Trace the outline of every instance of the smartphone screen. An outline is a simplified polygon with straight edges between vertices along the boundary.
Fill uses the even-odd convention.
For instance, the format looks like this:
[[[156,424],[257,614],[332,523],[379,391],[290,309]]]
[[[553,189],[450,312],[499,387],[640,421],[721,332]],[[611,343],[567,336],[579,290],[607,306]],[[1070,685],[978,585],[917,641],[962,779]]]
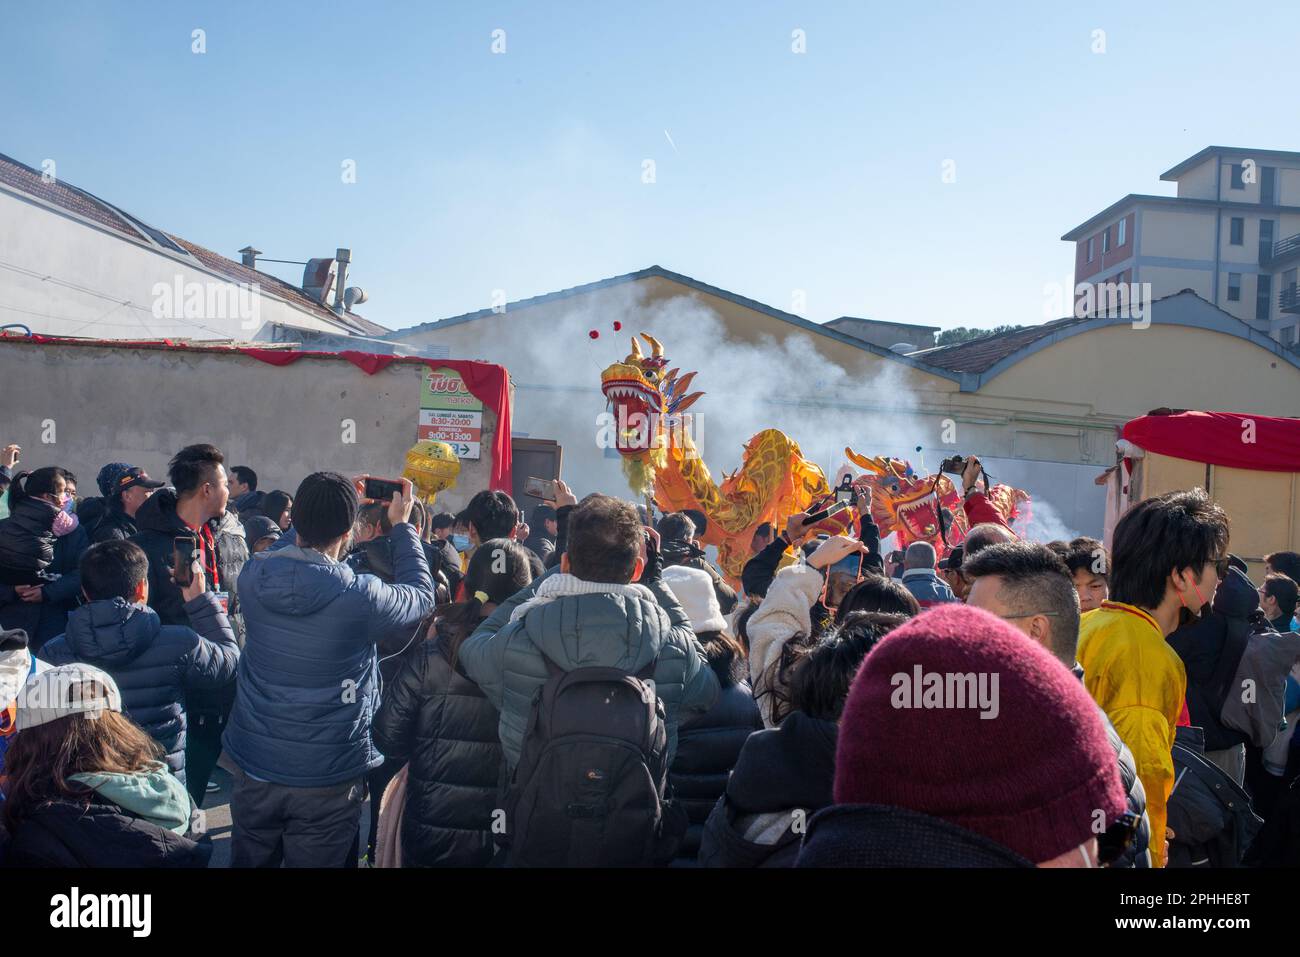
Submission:
[[[176,536],[174,540],[173,547],[174,551],[173,562],[173,578],[177,585],[185,588],[193,582],[192,564],[197,550],[197,540],[190,536]]]
[[[378,502],[389,501],[393,498],[395,493],[401,493],[402,483],[398,481],[378,478],[366,478],[364,486],[364,497]]]
[[[547,501],[555,501],[555,481],[531,476],[526,479],[525,494]]]

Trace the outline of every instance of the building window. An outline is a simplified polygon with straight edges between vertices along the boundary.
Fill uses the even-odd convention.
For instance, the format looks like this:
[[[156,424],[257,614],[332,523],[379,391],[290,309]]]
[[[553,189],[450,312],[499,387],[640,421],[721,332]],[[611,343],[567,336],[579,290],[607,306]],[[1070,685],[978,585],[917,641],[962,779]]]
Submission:
[[[1230,245],[1243,245],[1244,241],[1244,219],[1241,217],[1232,217],[1230,223]]]
[[[1240,163],[1234,163],[1230,166],[1231,174],[1231,189],[1238,190],[1244,189],[1245,185],[1243,181],[1243,165]]]
[[[1227,297],[1229,301],[1240,301],[1241,295],[1241,273],[1228,273],[1228,290]]]
[[[1104,254],[1110,252],[1110,230],[1109,227],[1103,231],[1102,238],[1102,253]]]
[[[1117,236],[1116,245],[1121,247],[1125,245],[1126,241],[1126,219],[1122,219],[1118,222],[1117,229]]]
[[[1086,261],[1091,264],[1095,258],[1095,238],[1089,238],[1086,243]]]
[[[1257,321],[1265,321],[1269,319],[1271,303],[1271,275],[1262,273],[1257,276],[1256,312],[1255,317]]]

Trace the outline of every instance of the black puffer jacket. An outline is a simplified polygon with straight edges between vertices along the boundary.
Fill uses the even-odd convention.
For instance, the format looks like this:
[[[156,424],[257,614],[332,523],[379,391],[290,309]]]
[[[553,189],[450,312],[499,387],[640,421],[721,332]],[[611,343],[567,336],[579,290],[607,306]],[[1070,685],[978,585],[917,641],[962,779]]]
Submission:
[[[418,644],[417,652],[385,689],[383,700],[373,725],[374,742],[382,753],[396,763],[409,762],[407,797],[401,832],[404,861],[413,866],[484,866],[493,858],[493,810],[499,806],[498,791],[503,772],[503,757],[498,731],[499,714],[473,682],[449,664],[441,635]]]
[[[96,544],[107,541],[132,539],[139,532],[139,528],[134,518],[118,507],[111,506],[105,510],[90,530],[91,543]]]
[[[722,797],[712,810],[706,824],[699,857],[701,867],[792,867],[809,817],[832,803],[837,723],[809,717],[795,710],[778,727],[755,732],[745,742]]]
[[[164,747],[167,767],[184,782],[187,718],[183,697],[188,690],[220,689],[234,680],[239,654],[234,634],[215,597],[206,592],[183,606],[195,630],[187,626],[164,626],[154,610],[119,598],[89,602],[69,616],[67,633],[46,644],[41,657],[55,665],[77,662],[90,664],[109,672],[119,687],[125,713]]]
[[[98,794],[89,804],[66,800],[57,800],[43,805],[24,817],[1,854],[4,868],[205,868],[211,855],[211,844],[196,842],[132,815]]]
[[[45,570],[53,561],[55,538],[52,527],[59,510],[52,504],[34,496],[30,496],[18,502],[8,517],[0,521],[0,583],[8,585],[42,583],[39,573]]]
[[[1204,757],[1204,731],[1197,727],[1177,727],[1172,755],[1178,786],[1169,798],[1167,823],[1174,836],[1170,843],[1168,866],[1230,868],[1241,866],[1246,852],[1263,826],[1263,821],[1253,811],[1249,794],[1225,772]]]
[[[192,533],[176,512],[177,495],[173,488],[160,489],[141,505],[135,518],[140,531],[132,540],[144,550],[149,561],[149,606],[157,612],[163,624],[193,626],[185,610],[180,588],[171,580],[174,537]],[[244,646],[245,628],[237,591],[239,573],[249,558],[249,550],[239,518],[230,510],[207,523],[213,531],[220,580],[218,589],[210,579],[207,583],[208,591],[225,591],[229,597],[227,616],[240,648]],[[235,697],[235,683],[233,678],[225,687],[212,691],[192,691],[187,694],[187,707],[191,726],[228,713]]]
[[[346,562],[356,573],[373,575],[388,585],[395,583],[392,541],[389,536],[382,536],[359,545],[348,555]],[[419,644],[408,629],[402,628],[384,636],[376,645],[381,677],[385,685],[394,679],[404,662],[414,656]],[[421,542],[434,586],[436,604],[445,604],[450,600],[451,594],[447,579],[435,563],[437,555],[428,543]]]
[[[679,725],[677,753],[669,771],[669,781],[674,799],[686,813],[689,823],[688,829],[679,846],[672,866],[695,866],[706,822],[712,809],[726,789],[729,776],[749,736],[762,728],[761,716],[749,685],[743,678],[746,670],[742,661],[718,674],[721,690],[712,708],[704,714]]]

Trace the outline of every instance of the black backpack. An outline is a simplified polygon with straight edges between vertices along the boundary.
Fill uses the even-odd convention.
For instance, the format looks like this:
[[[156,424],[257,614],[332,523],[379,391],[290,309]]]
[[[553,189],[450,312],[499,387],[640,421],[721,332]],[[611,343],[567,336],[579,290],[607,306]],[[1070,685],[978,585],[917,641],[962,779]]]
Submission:
[[[506,797],[506,867],[614,867],[651,866],[670,858],[675,846],[676,819],[667,800],[667,732],[664,708],[648,678],[654,673],[654,659],[635,676],[611,667],[587,667],[565,672],[544,657],[550,677],[535,695],[519,761]]]

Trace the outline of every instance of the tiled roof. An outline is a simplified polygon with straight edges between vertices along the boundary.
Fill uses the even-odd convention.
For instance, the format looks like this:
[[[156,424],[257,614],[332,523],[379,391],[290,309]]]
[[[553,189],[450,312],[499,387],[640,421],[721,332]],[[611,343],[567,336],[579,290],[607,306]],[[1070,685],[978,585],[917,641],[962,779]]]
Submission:
[[[178,246],[180,252],[190,254],[206,268],[236,283],[257,284],[266,291],[317,317],[366,336],[383,337],[389,329],[351,312],[341,316],[307,296],[301,289],[274,276],[252,269],[175,235],[146,227],[142,222],[85,191],[61,181],[46,181],[38,171],[0,153],[0,184],[24,192],[50,204],[120,233],[132,240],[166,249],[166,243],[158,241],[160,236]]]
[[[910,354],[928,363],[955,372],[984,372],[1003,359],[1038,340],[1070,327],[1090,321],[1090,317],[1080,318],[1069,317],[1014,331],[992,334],[953,345],[937,347]]]

